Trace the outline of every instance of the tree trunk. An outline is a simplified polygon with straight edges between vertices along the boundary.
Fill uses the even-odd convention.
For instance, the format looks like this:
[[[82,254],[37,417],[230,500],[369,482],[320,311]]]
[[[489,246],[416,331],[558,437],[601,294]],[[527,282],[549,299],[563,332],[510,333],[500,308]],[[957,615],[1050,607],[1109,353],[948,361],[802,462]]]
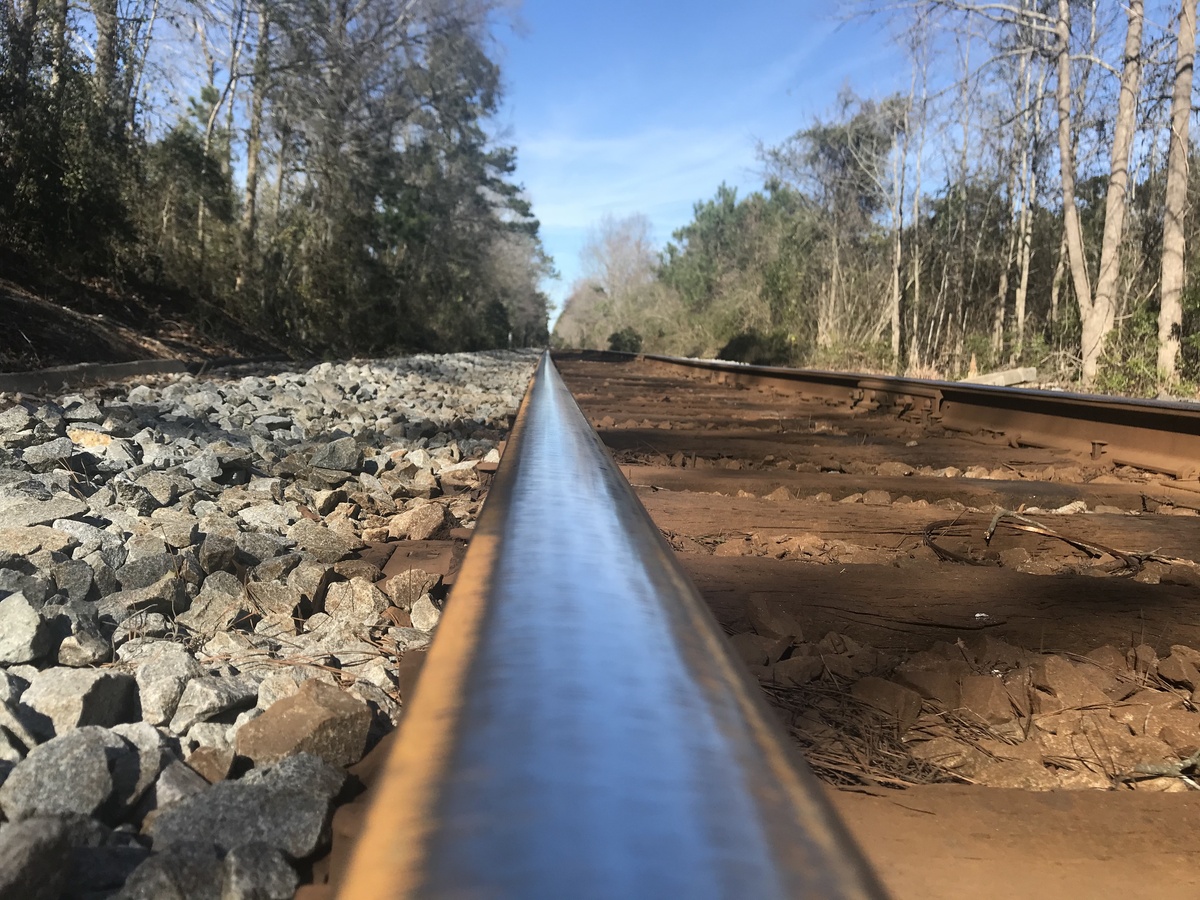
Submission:
[[[1068,246],[1066,233],[1064,229],[1060,243],[1056,264],[1051,284],[1050,307],[1050,322],[1056,325],[1059,320],[1059,301],[1065,266],[1068,253]]]
[[[245,41],[245,19],[247,12],[245,4],[239,3],[231,13],[232,17],[229,25],[230,41],[230,54],[228,60],[228,76],[224,86],[213,105],[206,120],[203,137],[203,151],[201,161],[201,179],[203,185],[212,162],[212,148],[217,120],[224,105],[228,100],[231,110],[240,75],[239,68],[240,55]],[[207,208],[205,199],[202,194],[198,202],[196,237],[200,274],[203,279],[206,268]],[[209,87],[215,91],[216,62],[212,54],[207,48],[207,40],[202,29],[197,25],[206,57]]]
[[[1182,323],[1182,295],[1185,275],[1184,258],[1186,240],[1184,226],[1187,211],[1189,130],[1196,36],[1197,0],[1182,0],[1181,4],[1174,86],[1171,109],[1171,122],[1163,228],[1157,368],[1164,387],[1169,387],[1178,377],[1177,367]]]
[[[262,121],[268,74],[269,48],[269,22],[265,5],[260,5],[258,11],[257,45],[255,58],[250,115],[247,136],[247,165],[241,233],[241,253],[236,287],[241,288],[252,259],[256,242],[257,218],[257,195],[260,159],[262,147]]]
[[[15,2],[9,2],[0,12],[0,27],[9,32],[8,47],[10,56],[7,61],[12,73],[16,75],[23,88],[28,86],[34,76],[34,43],[39,14],[39,0],[30,0],[22,12]]]
[[[893,365],[898,366],[900,357],[901,316],[901,269],[903,264],[901,234],[900,227],[895,227],[893,241],[892,279],[892,293],[890,309],[891,345]]]
[[[1036,176],[1031,167],[1027,183],[1027,196],[1020,223],[1019,279],[1014,298],[1014,306],[1015,330],[1013,352],[1014,362],[1018,361],[1024,349],[1024,337],[1027,307],[1028,286],[1032,253],[1032,216],[1030,211],[1036,186]]]
[[[287,167],[288,163],[287,154],[291,137],[291,129],[286,121],[281,123],[278,131],[279,137],[279,149],[276,164],[276,172],[274,206],[272,216],[275,230],[278,230],[282,212],[283,197],[287,181]]]
[[[95,103],[104,118],[113,118],[114,96],[117,74],[118,50],[118,29],[117,0],[91,0],[96,31],[94,61],[95,69],[93,78]],[[116,122],[109,122],[115,128]]]
[[[68,11],[68,0],[53,0],[50,15],[51,69],[51,86],[57,92],[61,88],[66,60],[67,42],[66,38]]]
[[[1114,324],[1117,306],[1117,289],[1121,266],[1121,243],[1130,182],[1129,163],[1131,145],[1136,126],[1136,110],[1140,81],[1144,0],[1130,0],[1128,7],[1128,25],[1114,133],[1098,279],[1089,314],[1083,318],[1083,339],[1081,345],[1084,381],[1089,384],[1094,379],[1106,339]]]
[[[1092,294],[1084,253],[1081,225],[1075,201],[1075,166],[1071,127],[1071,108],[1070,15],[1069,0],[1058,0],[1058,17],[1055,30],[1057,39],[1056,58],[1057,73],[1056,96],[1058,119],[1057,137],[1058,136],[1064,227],[1067,255],[1072,282],[1081,312],[1090,311]]]
[[[139,106],[146,66],[161,5],[161,0],[152,0],[150,13],[145,24],[141,27],[140,40],[133,41],[130,51],[130,58],[126,64],[128,88],[126,121],[130,127],[135,127],[138,120]]]
[[[911,309],[908,354],[908,370],[915,369],[920,362],[919,347],[919,327],[922,298],[921,281],[922,260],[921,255],[921,205],[922,161],[924,156],[927,113],[927,82],[926,71],[922,69],[921,119],[915,163],[914,186],[912,201],[912,234],[910,240],[910,259],[912,291],[911,296]]]
[[[818,305],[817,340],[817,346],[821,349],[828,349],[834,344],[833,333],[834,318],[838,309],[838,295],[840,288],[840,274],[839,243],[836,233],[833,237],[831,250],[832,256],[830,275],[827,292],[824,303]]]
[[[1028,135],[1031,53],[1021,53],[1018,72],[1019,82],[1017,94],[1019,106],[1016,121],[1019,126],[1015,132],[1008,173],[1009,209],[1008,223],[1009,227],[1008,245],[1000,276],[993,322],[993,332],[991,345],[993,361],[998,363],[1004,351],[1004,331],[1007,314],[1007,302],[1011,267],[1022,249],[1021,235],[1029,200],[1027,194],[1026,165],[1028,157]]]
[[[1019,199],[1017,193],[1017,175],[1014,162],[1009,171],[1008,190],[1010,199],[1009,218],[1010,225],[1006,250],[1000,273],[996,296],[996,304],[994,312],[991,348],[994,363],[999,361],[1003,353],[1004,325],[1005,321],[1010,272],[1012,266],[1017,245],[1017,232],[1011,226],[1012,220],[1018,215]]]

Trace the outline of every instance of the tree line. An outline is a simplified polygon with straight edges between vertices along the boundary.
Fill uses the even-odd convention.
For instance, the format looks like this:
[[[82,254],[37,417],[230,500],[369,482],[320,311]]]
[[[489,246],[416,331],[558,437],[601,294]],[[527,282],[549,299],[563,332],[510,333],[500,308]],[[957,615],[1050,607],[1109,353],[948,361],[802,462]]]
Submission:
[[[1095,389],[1127,392],[1194,391],[1200,376],[1200,283],[1194,249],[1200,230],[1190,205],[1199,185],[1189,163],[1197,0],[1168,0],[1147,10],[1144,0],[913,0],[904,4],[859,4],[857,14],[887,17],[911,64],[908,91],[867,99],[845,88],[833,109],[777,146],[760,148],[765,186],[744,197],[722,185],[662,250],[650,247],[645,219],[606,220],[592,236],[586,277],[575,285],[555,332],[558,341],[797,364],[863,367],[953,377],[978,369],[1028,363]]]
[[[451,349],[536,344],[547,339],[547,301],[538,284],[552,270],[528,202],[514,180],[515,150],[494,140],[490,131],[502,88],[493,33],[501,0],[87,0],[0,0],[0,253],[81,278],[108,277],[166,297],[199,321],[231,321],[296,354],[376,354],[405,349]]]

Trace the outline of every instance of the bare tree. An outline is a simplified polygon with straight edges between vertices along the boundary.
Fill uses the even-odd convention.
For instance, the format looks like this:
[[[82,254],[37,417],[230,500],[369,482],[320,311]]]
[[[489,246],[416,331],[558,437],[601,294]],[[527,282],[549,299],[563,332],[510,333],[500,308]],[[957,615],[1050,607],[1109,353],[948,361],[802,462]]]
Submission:
[[[95,20],[95,41],[93,82],[96,106],[107,116],[113,115],[116,84],[118,73],[119,41],[118,0],[90,0]]]
[[[1180,331],[1182,323],[1182,297],[1185,275],[1184,261],[1185,241],[1184,221],[1187,215],[1189,127],[1195,55],[1197,0],[1182,0],[1180,8],[1174,82],[1171,109],[1171,117],[1163,227],[1157,369],[1166,387],[1178,378],[1177,364],[1180,347]]]
[[[1072,281],[1081,322],[1081,370],[1085,385],[1094,381],[1106,340],[1113,327],[1116,315],[1118,278],[1120,273],[1120,248],[1130,180],[1129,164],[1141,70],[1141,41],[1143,21],[1143,0],[1129,0],[1128,21],[1105,204],[1105,220],[1100,252],[1100,265],[1094,292],[1089,278],[1079,215],[1075,199],[1075,155],[1072,141],[1070,0],[1058,0],[1057,37],[1057,78],[1056,95],[1064,223]]]
[[[203,131],[203,165],[209,165],[218,118],[226,103],[232,104],[240,76],[240,58],[245,45],[248,10],[245,0],[233,0],[232,6],[222,10],[213,5],[208,7],[203,15],[197,15],[194,21],[195,32],[200,43],[205,62],[206,84],[211,101]],[[197,208],[196,241],[199,252],[202,273],[205,261],[207,205],[202,196]],[[227,33],[227,54],[218,61],[209,33],[210,27]],[[217,88],[217,72],[224,69],[223,85]]]
[[[257,31],[254,63],[251,81],[251,99],[247,129],[246,168],[239,254],[237,284],[239,290],[245,280],[254,253],[258,221],[257,206],[260,159],[262,153],[263,117],[269,76],[270,46],[270,23],[267,4],[260,2],[257,7]]]
[[[589,235],[581,254],[587,280],[600,288],[613,301],[626,297],[647,286],[653,281],[657,258],[657,251],[652,241],[650,220],[644,214],[635,214],[619,219],[608,213]]]

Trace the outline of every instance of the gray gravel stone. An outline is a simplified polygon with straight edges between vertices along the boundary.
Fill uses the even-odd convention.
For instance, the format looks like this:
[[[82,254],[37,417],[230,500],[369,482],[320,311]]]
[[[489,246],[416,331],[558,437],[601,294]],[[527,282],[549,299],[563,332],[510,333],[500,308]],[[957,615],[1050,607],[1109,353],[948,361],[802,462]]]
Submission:
[[[178,842],[173,846],[154,852],[134,870],[117,896],[117,900],[222,900],[221,887],[223,868],[221,852],[210,842]]]
[[[170,636],[175,630],[175,624],[161,613],[150,611],[140,611],[134,613],[117,625],[111,636],[111,643],[113,647],[119,647],[131,639],[143,637],[162,638]]]
[[[283,583],[275,582],[252,582],[247,584],[246,589],[249,599],[255,610],[265,618],[282,617],[291,622],[291,633],[295,634],[294,618],[297,614],[302,600],[301,594],[296,590]]]
[[[0,703],[16,704],[21,694],[28,686],[28,682],[10,671],[0,669]]]
[[[108,560],[112,559],[123,560],[125,556],[123,548],[120,548],[120,552],[111,554],[106,558],[101,550],[92,554],[84,559],[92,569],[94,582],[98,596],[102,598],[119,591],[119,584],[116,578],[115,572]]]
[[[0,727],[13,738],[13,745],[21,759],[26,752],[41,743],[41,738],[30,728],[25,712],[18,702],[7,702],[0,705]]]
[[[0,730],[0,779],[5,778],[15,765],[25,758],[28,749],[16,738],[6,730]]]
[[[0,826],[0,898],[7,900],[58,900],[70,873],[71,850],[66,824],[57,818],[40,816]]]
[[[74,450],[74,444],[69,438],[61,437],[47,442],[30,446],[23,451],[22,461],[34,471],[41,472],[60,465],[71,456]]]
[[[388,525],[389,535],[395,539],[428,540],[442,530],[446,521],[446,510],[440,503],[430,502],[414,507],[392,518]]]
[[[68,883],[69,891],[63,895],[62,900],[97,900],[101,897],[108,897],[121,888],[140,864],[150,856],[150,850],[135,843],[126,844],[74,847],[71,852],[71,872]]]
[[[247,527],[258,529],[266,529],[279,533],[286,531],[290,524],[297,520],[299,516],[297,512],[287,506],[274,503],[252,505],[240,510],[237,515]]]
[[[401,652],[409,650],[425,650],[430,644],[432,639],[430,635],[415,628],[401,627],[388,629],[388,636],[394,641]]]
[[[0,600],[0,666],[36,661],[46,656],[52,648],[52,628],[22,593],[14,593]]]
[[[287,585],[299,593],[308,611],[320,608],[323,604],[326,591],[335,573],[330,565],[310,560],[305,560],[289,573],[286,580]]]
[[[264,843],[250,843],[230,850],[224,859],[221,900],[290,900],[294,896],[298,881],[297,873],[279,850]]]
[[[137,754],[128,742],[104,728],[89,726],[75,729],[31,750],[26,758],[14,768],[0,788],[0,808],[9,820],[18,820],[37,815],[76,815],[95,816],[110,822],[122,808],[120,794],[127,785],[130,771],[136,768]]]
[[[64,591],[67,595],[68,599],[82,601],[87,600],[92,590],[94,582],[94,573],[88,564],[78,559],[74,559],[61,562],[52,567],[51,573],[59,590]]]
[[[288,549],[288,544],[284,539],[278,536],[254,532],[244,532],[239,534],[234,538],[238,549],[238,559],[251,566],[256,565]]]
[[[235,576],[227,572],[217,571],[207,577],[200,592],[187,611],[176,616],[175,621],[200,635],[210,636],[228,629],[236,622],[249,616],[249,605],[244,586]]]
[[[312,555],[320,562],[330,564],[336,563],[360,547],[361,543],[307,519],[301,519],[289,528],[287,536],[296,546]]]
[[[145,722],[118,724],[111,729],[112,733],[121,737],[133,748],[137,755],[136,769],[131,773],[126,773],[126,778],[121,784],[122,791],[121,800],[124,806],[131,809],[138,805],[145,795],[157,781],[164,768],[177,759],[160,730]]]
[[[60,664],[81,667],[107,661],[111,656],[111,646],[100,625],[96,603],[83,600],[64,600],[59,594],[55,600],[42,608],[41,613],[54,630],[54,641],[57,645],[55,657]]]
[[[160,812],[147,827],[156,849],[197,842],[214,844],[226,850],[258,842],[281,851],[294,859],[306,859],[328,845],[330,806],[345,782],[345,774],[310,754],[299,754],[265,770],[253,770],[240,780],[219,782],[200,794],[187,798]]]
[[[260,710],[265,710],[279,700],[295,694],[303,683],[310,680],[319,680],[336,685],[336,679],[331,672],[312,666],[290,666],[278,671],[271,672],[260,684],[257,705]]]
[[[283,580],[290,571],[303,561],[303,557],[297,553],[287,553],[264,561],[252,569],[249,577],[255,582],[271,582]]]
[[[20,701],[23,717],[34,734],[45,740],[79,727],[88,725],[109,726],[133,720],[137,703],[136,684],[132,675],[111,670],[56,667],[41,672],[23,693]]]
[[[52,524],[54,530],[61,532],[79,542],[79,546],[74,553],[75,559],[82,559],[94,551],[101,550],[110,566],[114,564],[107,559],[111,555],[117,566],[124,564],[124,552],[115,553],[123,548],[121,538],[117,535],[88,523],[71,519],[55,519]]]
[[[228,735],[230,725],[219,722],[198,722],[193,725],[181,739],[180,743],[190,754],[199,748],[209,748],[228,755],[231,764],[234,750]],[[192,763],[192,756],[187,759]],[[227,771],[221,775],[223,778]],[[209,773],[205,772],[207,778]]]
[[[182,644],[163,642],[157,646],[139,666],[136,673],[143,720],[155,725],[161,725],[170,721],[175,713],[188,681],[205,676],[206,670]]]
[[[157,557],[168,553],[166,544],[161,535],[156,531],[141,533],[140,529],[144,526],[142,519],[136,519],[129,523],[129,528],[135,532],[124,542],[128,562],[130,562],[146,557]],[[114,518],[114,522],[120,522],[119,512]]]
[[[206,450],[184,465],[183,469],[188,475],[198,479],[202,478],[214,481],[221,476],[222,470],[219,460],[214,452]]]
[[[135,483],[146,490],[160,506],[168,506],[174,503],[182,492],[191,489],[191,485],[189,481],[176,475],[153,471],[145,474],[137,478]]]
[[[441,583],[441,575],[413,568],[394,576],[386,581],[383,587],[394,605],[402,609],[409,610],[415,602]]]
[[[31,555],[41,549],[47,549],[62,552],[67,552],[73,541],[71,537],[44,525],[37,525],[11,528],[5,527],[0,514],[0,553],[12,556],[24,556]]]
[[[422,632],[431,633],[437,626],[442,612],[427,594],[417,600],[413,605],[411,611],[411,618],[413,627]]]
[[[144,812],[164,808],[205,790],[210,785],[203,777],[181,760],[176,759],[169,762],[161,772],[143,801]]]
[[[20,405],[13,405],[0,412],[0,433],[11,433],[24,431],[32,427],[35,421],[24,407]]]
[[[130,590],[148,587],[167,575],[176,573],[176,555],[166,552],[159,552],[138,557],[130,560],[116,571],[117,577],[122,590]]]
[[[167,575],[147,587],[119,591],[103,597],[97,605],[100,616],[118,624],[137,612],[145,610],[155,611],[168,615],[173,615],[190,607],[190,599],[187,594],[184,581],[173,575]]]
[[[202,568],[208,575],[218,571],[233,572],[237,549],[237,544],[232,538],[218,534],[208,534],[202,542],[198,556]]]
[[[59,665],[80,668],[84,668],[101,664],[111,659],[113,646],[103,635],[98,626],[94,627],[90,624],[80,624],[75,626],[73,632],[62,639],[56,653],[56,661]]]
[[[31,606],[40,611],[50,597],[55,594],[56,588],[51,578],[41,574],[26,574],[14,569],[0,569],[0,597],[18,593],[24,596]],[[31,558],[24,561],[31,569],[37,566]]]
[[[390,601],[385,594],[369,581],[360,577],[355,577],[346,582],[340,582],[329,585],[325,598],[325,610],[338,624],[352,626],[373,626],[390,605]]]
[[[70,422],[102,422],[106,415],[94,399],[83,397],[77,397],[74,402],[64,408],[63,418]]]
[[[342,437],[327,443],[313,454],[310,464],[315,467],[346,472],[353,472],[358,470],[362,464],[363,455],[353,437]]]
[[[246,676],[204,676],[188,681],[170,723],[170,730],[177,734],[186,733],[195,724],[231,710],[238,710],[254,706],[257,699],[257,681]]]
[[[347,502],[348,498],[346,491],[340,489],[324,491],[320,490],[312,492],[312,506],[317,513],[322,516],[328,515],[340,504]]]
[[[167,515],[177,512],[173,509],[165,508],[157,511],[152,515],[153,526],[156,534],[161,537],[167,547],[176,550],[194,547],[199,539],[199,533],[198,522],[194,517],[181,513],[177,515]]]
[[[135,483],[114,479],[112,486],[115,492],[117,504],[122,508],[141,517],[147,517],[162,505],[148,489]]]
[[[5,509],[3,515],[5,527],[21,527],[35,525],[48,525],[58,519],[71,519],[88,511],[88,505],[82,501],[65,494],[58,494],[47,500],[26,502]]]

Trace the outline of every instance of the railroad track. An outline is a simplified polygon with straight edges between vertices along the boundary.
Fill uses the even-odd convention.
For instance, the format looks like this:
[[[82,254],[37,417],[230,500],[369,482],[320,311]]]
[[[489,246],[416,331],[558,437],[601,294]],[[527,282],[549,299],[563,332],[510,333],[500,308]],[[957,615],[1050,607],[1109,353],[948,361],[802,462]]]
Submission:
[[[937,383],[597,354],[562,354],[538,367],[399,735],[362,764],[368,794],[338,814],[329,877],[339,896],[908,896],[1196,896],[1197,876],[1171,835],[1200,826],[1192,789],[1200,744],[1200,683],[1188,684],[1200,659],[1200,488],[1200,410],[1183,406]],[[1029,789],[990,793],[981,784]]]

